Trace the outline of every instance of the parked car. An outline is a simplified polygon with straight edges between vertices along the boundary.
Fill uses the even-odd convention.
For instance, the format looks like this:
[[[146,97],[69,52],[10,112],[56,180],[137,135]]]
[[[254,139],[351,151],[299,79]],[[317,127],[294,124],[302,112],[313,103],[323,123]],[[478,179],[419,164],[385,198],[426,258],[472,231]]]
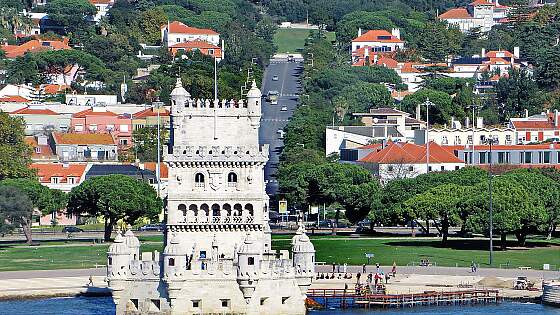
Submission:
[[[283,111],[287,111],[288,110],[287,106],[283,106],[283,108],[282,106],[280,110]]]
[[[275,75],[272,77],[272,81],[278,81],[278,79],[279,79],[277,75]]]
[[[163,231],[163,226],[160,224],[147,224],[143,226],[142,226],[137,230],[141,231]]]
[[[65,226],[62,231],[65,233],[72,233],[83,232],[83,230],[75,226]]]

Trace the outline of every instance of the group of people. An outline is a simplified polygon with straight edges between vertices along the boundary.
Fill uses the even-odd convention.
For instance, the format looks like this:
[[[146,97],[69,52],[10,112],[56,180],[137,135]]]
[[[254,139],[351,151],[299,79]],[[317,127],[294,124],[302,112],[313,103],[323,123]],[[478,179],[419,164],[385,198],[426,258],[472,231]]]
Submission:
[[[368,274],[368,269],[366,264],[361,265],[361,271],[355,274],[356,278],[355,289],[356,294],[360,294],[366,292],[368,288],[374,288],[377,294],[378,290],[383,290],[384,286],[383,280],[385,280],[385,284],[387,284],[391,277],[396,277],[397,269],[396,262],[394,262],[390,273],[385,273],[382,269],[378,262],[375,266],[375,272],[370,271]],[[348,270],[348,266],[346,263],[341,265],[332,262],[332,268],[331,273],[319,273],[316,275],[316,279],[353,279],[354,274]],[[367,279],[363,284],[361,280],[362,275],[367,275]],[[348,290],[348,283],[345,283],[345,290]]]

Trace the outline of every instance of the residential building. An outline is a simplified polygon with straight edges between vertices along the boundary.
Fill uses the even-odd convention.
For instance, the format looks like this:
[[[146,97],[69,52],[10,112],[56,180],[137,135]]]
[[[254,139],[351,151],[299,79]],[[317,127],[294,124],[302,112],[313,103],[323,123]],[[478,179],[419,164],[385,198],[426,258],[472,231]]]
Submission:
[[[456,25],[463,32],[467,32],[475,28],[479,28],[483,32],[487,32],[495,25],[506,22],[508,14],[511,8],[507,6],[500,5],[497,0],[476,0],[464,7],[451,9],[438,16],[439,19],[446,22],[451,25]]]
[[[182,23],[177,21],[173,21],[161,27],[161,42],[168,47],[171,47],[176,44],[198,40],[207,42],[216,46],[220,45],[220,34],[213,30],[209,29],[204,29],[188,26]]]
[[[118,161],[118,154],[117,145],[111,134],[105,133],[87,133],[83,134],[75,133],[60,133],[54,132],[52,134],[55,151],[60,160],[64,162],[76,162],[87,161],[106,162],[110,161],[114,162]]]
[[[11,116],[20,117],[24,119],[25,123],[25,131],[27,135],[32,135],[45,132],[46,131],[59,131],[66,132],[69,128],[71,123],[71,119],[69,115],[63,115],[46,108],[42,105],[29,105],[10,113]]]
[[[31,40],[20,45],[11,45],[7,44],[0,45],[0,49],[5,52],[6,58],[11,59],[22,56],[27,52],[35,52],[49,50],[59,50],[72,49],[68,44],[68,38],[64,38],[63,40],[47,40],[37,39]]]
[[[332,154],[342,154],[341,149],[350,149],[360,147],[376,141],[380,137],[376,137],[376,129],[372,127],[360,126],[327,126],[326,128],[325,155],[328,156]],[[378,129],[378,135],[380,135],[380,131]]]
[[[457,157],[469,165],[488,166],[488,164],[497,165],[495,170],[499,170],[499,165],[505,169],[514,168],[554,167],[560,168],[560,144],[556,143],[548,143],[546,144],[518,145],[493,145],[491,155],[490,152],[490,147],[487,145],[474,146],[474,161],[473,158],[473,152],[472,148],[467,148],[463,146],[450,146],[444,148],[452,152]]]
[[[71,127],[73,132],[80,133],[109,133],[113,135],[119,145],[124,147],[131,145],[132,141],[132,120],[130,114],[118,114],[108,111],[106,107],[90,107],[92,108],[73,114],[71,117]]]
[[[21,100],[25,99],[26,101],[31,100],[34,94],[36,89],[32,86],[30,85],[20,84],[14,85],[16,84],[7,84],[0,89],[0,97],[13,97],[18,96],[22,98]]]
[[[184,42],[176,43],[169,46],[169,50],[174,57],[181,52],[189,52],[198,51],[202,54],[210,56],[214,58],[219,62],[224,58],[223,53],[223,48],[203,40],[196,39],[196,40]]]
[[[368,50],[375,52],[393,52],[400,49],[404,49],[404,41],[400,39],[400,29],[394,29],[390,32],[383,30],[370,30],[362,34],[361,27],[358,32],[358,36],[352,40],[351,47],[351,52],[355,52],[357,50],[361,48],[368,47]]]
[[[0,104],[25,104],[29,102],[29,101],[30,100],[20,96],[0,96]]]
[[[90,3],[96,7],[97,11],[97,12],[91,19],[97,23],[99,23],[100,20],[107,15],[110,9],[114,4],[115,0],[89,0]]]
[[[489,139],[494,139],[498,144],[507,145],[513,145],[517,144],[516,132],[513,128],[495,127],[486,127],[484,126],[482,117],[478,117],[477,122],[475,126],[468,126],[468,122],[465,126],[463,126],[452,118],[450,126],[431,128],[429,130],[429,140],[443,146],[450,145],[460,145],[473,146],[473,135],[474,137],[474,145],[482,145]],[[425,139],[425,131],[422,131],[421,137]]]
[[[103,95],[85,94],[81,95],[77,94],[66,94],[65,99],[65,104],[75,106],[75,105],[86,106],[101,106],[114,105],[118,104],[117,95]]]
[[[153,107],[151,107],[144,110],[132,114],[132,124],[133,130],[137,130],[146,127],[157,127],[158,123],[158,113],[159,111],[160,127],[169,130],[170,124],[170,111],[162,107],[158,109]]]
[[[432,171],[450,171],[459,169],[465,166],[464,162],[452,153],[441,146],[433,142],[429,142],[429,159],[426,158],[426,145],[417,145],[412,143],[388,142],[386,146],[378,150],[374,150],[366,156],[353,162],[368,169],[384,183],[394,179],[409,178]]]
[[[33,151],[31,157],[33,162],[57,162],[59,159],[53,151],[50,143],[49,142],[49,136],[43,134],[39,134],[34,136],[25,136],[25,142],[32,147]]]
[[[110,164],[104,163],[102,164],[94,164],[90,167],[85,175],[85,179],[88,179],[94,177],[110,175],[117,174],[129,176],[153,185],[157,182],[155,172],[138,167],[140,166],[129,164]]]
[[[517,143],[524,144],[535,142],[541,142],[549,140],[554,140],[558,141],[560,138],[560,118],[559,113],[556,109],[554,112],[548,112],[530,116],[529,117],[527,110],[524,118],[511,118],[509,122],[509,127],[515,129],[515,136]]]
[[[452,77],[467,78],[474,78],[481,79],[483,73],[495,74],[501,76],[506,76],[511,69],[524,69],[532,73],[532,65],[526,61],[521,59],[519,47],[514,47],[514,52],[512,53],[506,50],[490,51],[486,52],[483,48],[480,55],[476,55],[469,57],[461,57],[451,60],[450,66],[451,70],[448,76]]]

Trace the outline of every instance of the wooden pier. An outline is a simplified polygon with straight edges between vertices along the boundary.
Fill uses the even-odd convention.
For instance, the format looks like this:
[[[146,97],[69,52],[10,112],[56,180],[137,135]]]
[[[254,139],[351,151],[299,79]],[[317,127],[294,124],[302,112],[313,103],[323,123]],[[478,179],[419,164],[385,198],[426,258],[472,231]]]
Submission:
[[[433,306],[456,305],[479,304],[491,304],[500,302],[499,290],[480,289],[476,289],[453,291],[426,291],[422,293],[396,294],[372,294],[340,289],[309,289],[306,296],[326,308],[371,308],[375,307],[382,308],[400,308],[420,306]]]

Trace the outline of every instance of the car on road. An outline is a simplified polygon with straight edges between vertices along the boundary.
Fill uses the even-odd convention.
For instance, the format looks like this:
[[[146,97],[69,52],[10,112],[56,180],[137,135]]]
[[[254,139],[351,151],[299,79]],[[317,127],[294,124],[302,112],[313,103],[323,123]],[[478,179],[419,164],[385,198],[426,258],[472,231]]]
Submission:
[[[272,81],[278,81],[278,79],[279,79],[277,75],[275,75],[272,77]]]
[[[287,111],[288,109],[288,107],[287,106],[283,106],[283,108],[282,106],[280,110],[283,111]]]
[[[293,55],[288,55],[287,57],[287,61],[290,62],[294,62],[295,60]]]
[[[62,231],[65,233],[74,233],[83,232],[83,230],[75,226],[65,226]]]
[[[163,226],[160,224],[147,224],[143,226],[142,226],[137,230],[141,231],[163,231]]]
[[[278,131],[277,129],[277,134],[278,134],[280,139],[283,139],[284,138],[284,134],[285,134],[284,130],[280,129]]]
[[[272,105],[276,105],[278,102],[279,92],[275,90],[269,90],[267,96],[267,102],[268,100],[271,104]]]

